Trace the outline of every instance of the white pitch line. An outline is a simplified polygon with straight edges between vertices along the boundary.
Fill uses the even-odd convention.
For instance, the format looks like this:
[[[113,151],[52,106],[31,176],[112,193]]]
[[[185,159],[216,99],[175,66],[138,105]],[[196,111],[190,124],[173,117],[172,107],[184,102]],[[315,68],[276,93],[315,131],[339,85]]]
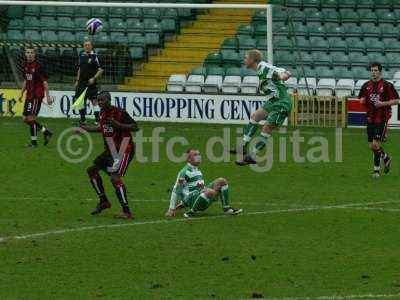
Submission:
[[[377,208],[371,207],[349,207],[347,208],[358,210],[367,210],[374,211],[391,212],[400,212],[400,209],[390,208],[385,208],[375,207]]]
[[[0,242],[4,242],[10,240],[22,240],[31,238],[42,237],[52,235],[57,235],[74,232],[78,232],[109,228],[115,228],[144,225],[158,224],[194,221],[217,219],[220,218],[229,217],[224,215],[219,215],[215,216],[209,216],[199,217],[191,219],[186,219],[182,218],[169,220],[165,219],[139,222],[98,225],[92,226],[87,226],[75,228],[71,228],[48,231],[43,232],[20,235],[8,236],[0,237]],[[231,217],[248,216],[258,215],[277,214],[281,213],[302,212],[323,210],[334,209],[340,209],[347,208],[342,205],[336,206],[323,206],[300,208],[286,209],[263,211],[244,213],[240,215]]]
[[[168,223],[197,220],[206,220],[227,217],[224,215],[218,215],[216,216],[208,216],[195,218],[190,220],[181,218],[182,219],[165,220],[167,219],[149,221],[117,224],[110,224],[72,228],[62,229],[50,231],[21,235],[0,237],[0,242],[4,242],[8,240],[20,240],[51,235],[63,234],[65,233],[86,231],[107,228],[117,228],[122,227],[144,225]],[[400,200],[391,200],[389,201],[370,202],[360,203],[352,203],[339,205],[319,206],[314,206],[299,208],[284,209],[264,211],[253,212],[241,214],[240,216],[262,215],[282,213],[316,211],[330,209],[370,209],[367,207],[362,207],[358,208],[357,206],[382,204],[389,203],[395,203],[400,202]],[[380,208],[369,208],[372,210],[384,210]]]
[[[367,202],[361,203],[363,202],[357,203],[342,204],[341,206],[347,207],[358,206],[368,206],[384,204],[400,203],[400,200],[396,199],[398,200],[391,200],[381,201],[371,202]]]
[[[400,293],[396,294],[375,294],[369,293],[371,294],[350,295],[344,296],[339,295],[335,296],[328,296],[306,297],[297,297],[275,298],[264,298],[267,300],[341,300],[362,299],[384,299],[395,298],[400,297]]]
[[[303,204],[285,203],[269,203],[271,202],[264,203],[253,201],[242,201],[236,202],[235,200],[235,204],[239,205],[243,205],[266,206],[270,206],[289,207],[287,206],[298,207]],[[37,197],[1,197],[0,195],[0,200],[37,200],[41,201],[52,202],[56,200],[65,202],[66,198],[60,199],[55,198]],[[168,203],[171,201],[168,199],[129,199],[129,203]],[[75,198],[71,198],[71,200],[91,202],[98,201],[98,199],[94,198],[85,198],[79,199]]]
[[[236,204],[246,205],[247,204],[251,205],[270,206],[281,206],[285,207],[290,206],[299,207],[305,204],[303,203],[280,203],[268,202],[264,203],[257,201],[241,201],[237,202],[235,201]],[[395,199],[391,200],[371,202],[364,202],[336,204],[328,204],[330,205],[341,206],[345,207],[356,206],[369,206],[383,204],[400,203],[400,199]],[[24,197],[0,196],[0,200],[36,200],[45,201],[62,200],[66,200],[66,198],[60,199],[62,198],[40,197]],[[165,203],[171,201],[168,199],[129,199],[129,202],[147,203]],[[95,198],[83,198],[79,199],[75,198],[70,198],[77,201],[89,201],[87,202],[95,201],[99,200]],[[312,207],[317,207],[322,206],[319,204],[308,204]]]

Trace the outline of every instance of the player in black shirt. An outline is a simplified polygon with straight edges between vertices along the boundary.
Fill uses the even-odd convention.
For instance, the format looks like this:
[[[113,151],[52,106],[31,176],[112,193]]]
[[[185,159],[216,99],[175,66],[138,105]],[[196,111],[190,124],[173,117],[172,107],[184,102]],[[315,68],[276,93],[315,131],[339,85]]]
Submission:
[[[76,89],[75,98],[78,98],[86,88],[88,88],[86,94],[85,101],[87,99],[91,100],[94,108],[94,114],[96,122],[99,122],[100,109],[97,103],[97,95],[98,91],[96,83],[98,78],[102,75],[104,71],[102,68],[97,55],[93,49],[92,41],[85,41],[83,45],[84,51],[81,52],[79,56],[78,69],[75,85]],[[86,104],[84,109],[80,110],[80,123],[84,124],[86,120]]]

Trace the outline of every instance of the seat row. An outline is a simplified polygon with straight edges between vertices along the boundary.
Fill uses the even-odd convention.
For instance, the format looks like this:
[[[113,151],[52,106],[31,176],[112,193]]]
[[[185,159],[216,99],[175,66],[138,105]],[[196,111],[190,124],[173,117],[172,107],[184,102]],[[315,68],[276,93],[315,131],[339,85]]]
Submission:
[[[332,8],[336,9],[343,8],[359,9],[366,8],[374,9],[387,8],[391,9],[400,8],[400,0],[378,0],[380,1],[372,0],[270,0],[269,3],[279,5],[297,8],[299,9],[312,8]]]
[[[193,12],[191,9],[179,9],[169,8],[165,9],[157,8],[124,8],[116,7],[112,8],[98,7],[83,7],[45,6],[41,7],[37,6],[9,6],[7,14],[10,19],[20,19],[25,16],[42,17],[48,16],[49,17],[82,17],[89,18],[93,17],[106,20],[109,18],[123,18],[127,17],[148,18],[178,17],[185,17],[183,18],[191,17]]]
[[[226,76],[214,75],[205,75],[193,74],[187,76],[183,74],[174,74],[170,76],[167,85],[167,91],[172,92],[206,93],[243,94],[259,94],[259,80],[257,76],[246,76],[242,77],[238,75],[230,75]],[[285,83],[288,87],[288,91],[291,95],[296,91],[301,95],[332,96],[344,97],[357,96],[362,86],[368,79],[362,79],[357,80],[349,79],[341,79],[337,80],[333,78],[328,78],[318,79],[314,77],[304,77],[299,79],[292,77]],[[400,78],[397,80],[392,80],[397,90],[400,90]]]

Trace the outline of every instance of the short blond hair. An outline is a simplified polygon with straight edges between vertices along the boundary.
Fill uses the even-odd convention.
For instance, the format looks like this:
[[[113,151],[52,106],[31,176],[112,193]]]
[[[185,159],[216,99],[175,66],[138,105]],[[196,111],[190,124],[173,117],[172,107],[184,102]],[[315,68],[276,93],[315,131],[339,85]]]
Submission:
[[[254,60],[258,63],[262,61],[263,60],[263,56],[262,52],[258,51],[260,50],[254,49],[252,50],[247,51],[247,55],[248,57],[253,59]]]

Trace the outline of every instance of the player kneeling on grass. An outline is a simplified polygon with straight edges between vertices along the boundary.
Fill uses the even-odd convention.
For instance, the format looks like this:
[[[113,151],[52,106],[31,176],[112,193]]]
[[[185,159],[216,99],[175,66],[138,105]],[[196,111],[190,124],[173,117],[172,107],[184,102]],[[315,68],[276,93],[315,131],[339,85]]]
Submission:
[[[187,207],[191,209],[188,212],[184,213],[184,217],[189,218],[194,216],[197,212],[206,210],[218,197],[220,197],[225,215],[234,215],[242,213],[243,209],[235,209],[230,206],[229,193],[229,189],[227,181],[225,178],[218,178],[206,186],[204,186],[204,181],[202,173],[198,168],[201,162],[201,156],[199,150],[195,149],[189,149],[187,152],[187,164],[179,173],[174,187],[172,192],[169,209],[166,213],[166,217],[174,217],[176,214],[176,208],[180,208]],[[177,206],[176,204],[178,196],[182,202]]]
[[[126,111],[111,105],[111,96],[109,92],[101,92],[97,98],[101,111],[99,124],[94,126],[81,126],[82,129],[91,132],[101,132],[104,139],[105,151],[96,158],[92,166],[87,169],[90,181],[100,200],[96,208],[91,214],[94,215],[101,213],[103,210],[112,207],[106,195],[101,177],[98,171],[102,170],[109,175],[122,208],[122,213],[114,217],[119,218],[132,219],[133,217],[128,204],[127,193],[125,185],[121,178],[125,175],[127,169],[134,155],[134,144],[132,140],[131,132],[139,130],[137,124],[129,115]]]
[[[258,152],[262,150],[266,145],[268,139],[275,128],[281,126],[290,113],[291,109],[291,99],[287,92],[287,88],[283,82],[289,79],[292,74],[284,69],[276,67],[268,63],[263,61],[262,53],[257,50],[251,50],[246,53],[245,63],[246,67],[257,71],[260,81],[260,91],[265,94],[266,98],[263,106],[252,114],[249,124],[245,127],[244,132],[243,142],[234,149],[230,151],[233,154],[239,154],[243,157],[235,163],[242,166],[256,163],[255,159]],[[246,147],[257,131],[259,125],[258,124],[262,119],[266,121],[262,129],[259,139],[251,153],[247,155]]]

